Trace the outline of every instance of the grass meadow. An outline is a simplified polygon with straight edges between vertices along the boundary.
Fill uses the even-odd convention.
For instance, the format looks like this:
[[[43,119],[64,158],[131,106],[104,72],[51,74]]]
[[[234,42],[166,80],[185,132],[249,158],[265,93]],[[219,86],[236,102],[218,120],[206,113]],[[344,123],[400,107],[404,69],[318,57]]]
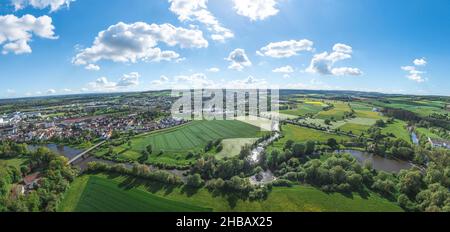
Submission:
[[[290,188],[286,187],[274,187],[268,198],[262,201],[246,201],[225,196],[214,196],[204,188],[190,191],[180,187],[169,187],[156,183],[146,182],[123,176],[109,176],[100,174],[95,176],[83,176],[77,179],[65,196],[59,210],[65,212],[128,212],[132,211],[157,212],[186,212],[190,211],[241,212],[398,212],[402,210],[398,205],[389,201],[374,193],[370,192],[366,195],[362,196],[358,194],[343,195],[339,193],[327,194],[313,187],[296,185]],[[77,182],[83,182],[82,186]]]

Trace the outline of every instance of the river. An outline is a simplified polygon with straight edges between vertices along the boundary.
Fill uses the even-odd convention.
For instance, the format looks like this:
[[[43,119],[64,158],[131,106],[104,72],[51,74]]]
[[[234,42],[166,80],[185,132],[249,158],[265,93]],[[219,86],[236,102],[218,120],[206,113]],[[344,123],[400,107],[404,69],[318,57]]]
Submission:
[[[419,140],[417,134],[413,131],[411,131],[411,137],[412,141],[415,145],[419,145]]]
[[[339,151],[339,153],[347,153],[353,156],[358,162],[362,164],[367,160],[371,161],[374,169],[378,170],[379,171],[383,171],[393,173],[399,173],[401,170],[406,169],[410,169],[414,166],[410,163],[405,161],[399,160],[388,159],[380,156],[371,154],[367,152],[365,152],[354,150],[341,150],[343,151]]]
[[[76,149],[71,147],[61,145],[53,144],[44,144],[42,145],[28,145],[29,150],[34,151],[39,147],[45,147],[54,152],[69,159],[69,160],[73,158],[85,150]],[[73,163],[73,166],[80,168],[81,172],[87,169],[87,164],[91,162],[95,162],[104,163],[110,165],[120,164],[120,163],[108,160],[97,158],[92,156],[85,158],[81,158],[77,160]],[[185,180],[184,174],[187,172],[183,170],[175,170],[177,169],[171,170],[159,169],[159,168],[151,165],[147,165],[150,169],[152,171],[160,170],[164,170],[178,176],[183,180]],[[123,163],[125,167],[131,169],[134,165],[130,163]]]
[[[83,150],[77,149],[70,147],[62,145],[52,144],[44,144],[42,145],[29,145],[28,148],[29,150],[33,151],[37,150],[38,147],[45,147],[52,151],[69,159],[69,160],[73,158],[79,154],[83,152]]]

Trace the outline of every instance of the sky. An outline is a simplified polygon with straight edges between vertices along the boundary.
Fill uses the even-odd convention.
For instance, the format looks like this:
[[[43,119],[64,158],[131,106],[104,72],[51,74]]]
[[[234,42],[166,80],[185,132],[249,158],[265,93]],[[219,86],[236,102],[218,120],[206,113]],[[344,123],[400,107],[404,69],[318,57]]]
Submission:
[[[450,77],[450,1],[440,0],[209,0],[0,0],[0,98],[7,98],[101,92],[140,91],[177,88],[241,88],[262,87],[292,89],[350,90],[405,94],[432,95],[450,95]]]

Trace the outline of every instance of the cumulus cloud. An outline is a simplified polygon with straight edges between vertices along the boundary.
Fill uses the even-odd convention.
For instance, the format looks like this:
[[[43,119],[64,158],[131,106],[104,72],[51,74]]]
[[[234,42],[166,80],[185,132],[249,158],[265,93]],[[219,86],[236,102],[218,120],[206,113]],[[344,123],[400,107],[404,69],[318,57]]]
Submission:
[[[168,82],[169,80],[169,78],[167,76],[163,75],[161,75],[159,80],[155,80],[151,82],[153,83],[150,83],[155,86],[160,86]]]
[[[122,78],[118,81],[117,86],[118,87],[123,87],[138,86],[139,84],[140,74],[137,72],[132,72],[128,74],[124,74]]]
[[[58,10],[63,7],[69,7],[70,3],[74,1],[75,0],[11,0],[11,1],[14,6],[16,10],[19,10],[29,6],[40,9],[44,9],[50,7],[50,11],[53,12]]]
[[[417,70],[418,69],[414,66],[405,66],[401,67],[401,69],[409,73],[408,74],[406,77],[411,80],[415,81],[419,83],[425,82],[425,80],[422,75],[423,74],[425,74],[425,72]]]
[[[293,73],[294,71],[294,69],[289,65],[286,66],[274,69],[273,72],[276,73],[282,73],[286,74]]]
[[[95,71],[99,71],[100,69],[101,68],[97,65],[94,64],[90,64],[85,67],[86,70]]]
[[[343,76],[347,75],[356,76],[362,75],[362,71],[361,70],[357,68],[345,67],[341,67],[339,68],[333,68],[332,70],[332,74],[338,76]]]
[[[425,58],[419,58],[421,59],[416,59],[413,61],[414,65],[419,66],[425,66],[427,64],[427,60],[426,62]]]
[[[222,42],[226,40],[235,37],[232,31],[222,26],[220,23],[207,8],[207,0],[169,0],[170,5],[170,10],[174,13],[178,15],[178,19],[182,22],[186,22],[193,21],[199,22],[205,25],[208,30],[212,33],[211,38],[216,41],[220,41]]]
[[[231,89],[256,89],[269,88],[269,86],[268,82],[264,79],[259,79],[252,76],[248,76],[247,78],[240,80],[226,81],[228,82],[221,84],[226,87],[224,88]],[[272,84],[271,87],[275,87]]]
[[[231,69],[239,71],[241,71],[246,67],[250,67],[252,64],[245,52],[245,50],[243,49],[238,48],[231,52],[227,58],[225,60],[229,61],[231,62],[228,68]]]
[[[299,52],[305,51],[309,51],[309,52],[313,51],[313,47],[314,43],[312,41],[305,39],[301,39],[303,40],[291,40],[287,41],[275,42],[271,43],[257,51],[257,54],[261,56],[266,56],[276,58],[286,58],[298,55]]]
[[[90,89],[96,91],[109,91],[116,90],[116,84],[115,82],[111,82],[105,77],[101,77],[96,80],[96,81],[88,83],[89,90]]]
[[[47,92],[47,94],[51,94],[49,95],[54,94],[56,93],[56,90],[54,89],[48,89]]]
[[[215,73],[220,72],[220,69],[216,67],[213,67],[206,70],[209,72]]]
[[[426,80],[423,76],[426,72],[418,70],[418,67],[423,67],[427,65],[427,60],[426,62],[425,58],[418,58],[413,61],[414,66],[402,66],[401,69],[409,73],[408,74],[406,77],[411,80],[415,81],[419,83],[425,82]]]
[[[235,8],[237,14],[250,18],[252,21],[263,20],[271,16],[277,15],[279,11],[276,7],[278,1],[274,0],[233,0],[234,4],[234,10]]]
[[[166,76],[161,76],[161,79],[153,81],[152,84],[159,89],[163,88],[182,89],[220,89],[224,88],[233,89],[267,88],[269,86],[266,80],[256,78],[252,76],[243,79],[231,80],[212,80],[207,77],[204,73],[195,73],[188,75],[180,75],[173,77],[171,82]]]
[[[51,17],[46,16],[42,16],[37,18],[31,15],[25,15],[19,18],[13,15],[6,15],[4,16],[0,16],[0,45],[3,45],[2,53],[5,54],[11,53],[18,54],[32,53],[32,50],[28,42],[32,41],[33,35],[43,38],[48,39],[58,39],[54,32],[55,27],[53,26]]]
[[[358,68],[346,67],[339,67],[335,68],[334,66],[336,62],[343,60],[352,58],[352,54],[353,52],[352,47],[347,45],[338,43],[333,46],[333,52],[330,53],[326,52],[314,55],[310,65],[306,70],[306,72],[319,74],[324,75],[329,75],[342,76],[346,75],[357,76],[362,75],[362,71]]]
[[[88,83],[87,88],[88,89],[93,91],[104,92],[114,91],[128,89],[139,85],[140,74],[136,72],[132,72],[128,74],[124,74],[118,81],[119,82],[109,81],[107,77],[101,77],[96,80],[96,81]]]
[[[73,63],[77,65],[87,65],[94,64],[100,60],[110,60],[114,62],[130,62],[134,63],[140,61],[151,61],[156,62],[164,60],[168,61],[180,59],[180,55],[173,51],[163,51],[158,47],[158,43],[162,42],[171,47],[178,46],[181,48],[204,48],[208,47],[208,41],[204,39],[203,34],[200,30],[176,27],[170,24],[164,24],[160,25],[154,24],[149,24],[142,22],[138,22],[131,24],[121,22],[111,26],[106,30],[99,33],[91,47],[83,49],[73,58]]]

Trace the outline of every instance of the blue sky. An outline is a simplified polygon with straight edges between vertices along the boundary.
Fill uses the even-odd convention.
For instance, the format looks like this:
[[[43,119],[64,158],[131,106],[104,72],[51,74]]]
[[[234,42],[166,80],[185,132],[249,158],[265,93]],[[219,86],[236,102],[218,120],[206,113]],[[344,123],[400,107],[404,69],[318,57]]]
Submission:
[[[0,97],[12,97],[52,95],[88,92],[134,91],[158,89],[201,84],[205,87],[228,87],[253,85],[286,88],[376,91],[389,93],[449,95],[450,85],[448,78],[450,59],[450,0],[405,0],[387,1],[377,0],[274,0],[242,1],[238,4],[231,0],[194,0],[199,4],[189,7],[180,0],[78,0],[70,2],[70,7],[63,5],[34,5],[27,0],[0,0]],[[25,42],[30,49],[15,45]],[[99,37],[100,44],[94,45],[95,37]],[[31,27],[30,20],[30,15],[35,22]],[[105,30],[103,38],[97,34]]]

